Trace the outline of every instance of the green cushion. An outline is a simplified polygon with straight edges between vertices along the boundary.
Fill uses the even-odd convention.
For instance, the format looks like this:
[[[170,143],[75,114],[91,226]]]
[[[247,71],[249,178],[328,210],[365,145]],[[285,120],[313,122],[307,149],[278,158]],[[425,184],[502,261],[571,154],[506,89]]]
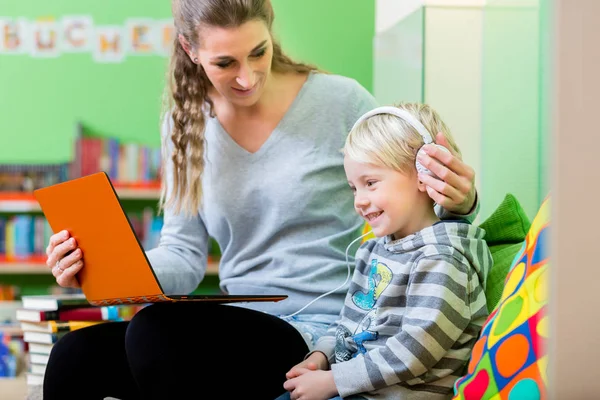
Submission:
[[[479,226],[486,231],[485,239],[488,245],[493,245],[511,243],[515,243],[523,241],[529,230],[531,224],[529,219],[516,198],[508,192],[499,207]]]
[[[494,263],[488,275],[485,289],[488,311],[492,312],[500,299],[504,286],[505,279],[514,257],[519,253],[531,224],[526,214],[518,201],[512,194],[508,193],[502,202],[498,207],[480,226],[486,233],[485,238],[491,253]]]

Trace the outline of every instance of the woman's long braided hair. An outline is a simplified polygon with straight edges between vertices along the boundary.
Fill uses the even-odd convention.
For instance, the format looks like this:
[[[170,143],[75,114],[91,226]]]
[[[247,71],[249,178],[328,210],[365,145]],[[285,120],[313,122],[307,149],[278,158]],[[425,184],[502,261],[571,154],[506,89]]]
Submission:
[[[256,20],[264,21],[271,32],[274,16],[270,0],[172,0],[172,9],[175,25],[175,36],[169,72],[169,89],[164,117],[172,119],[172,131],[163,140],[172,140],[173,150],[167,155],[167,143],[163,144],[162,192],[160,204],[162,209],[168,207],[176,213],[182,213],[191,216],[197,213],[202,200],[202,187],[201,182],[204,166],[205,136],[205,112],[214,117],[213,104],[208,96],[209,89],[212,85],[201,66],[193,62],[179,43],[178,38],[179,33],[187,40],[192,48],[198,48],[198,33],[200,27],[237,27],[249,21]],[[283,53],[280,44],[273,40],[273,50],[272,71],[282,73],[289,72],[306,73],[317,69],[311,65],[295,62]],[[173,163],[173,176],[168,178],[166,165],[169,161]],[[172,186],[167,191],[167,184]]]

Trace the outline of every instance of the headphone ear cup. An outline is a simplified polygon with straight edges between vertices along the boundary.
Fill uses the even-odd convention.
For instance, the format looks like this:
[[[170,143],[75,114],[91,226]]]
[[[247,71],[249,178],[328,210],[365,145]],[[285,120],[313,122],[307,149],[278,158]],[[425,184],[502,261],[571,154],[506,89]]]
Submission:
[[[426,174],[439,179],[436,175],[424,166],[418,161],[416,161],[416,168],[419,173]],[[437,144],[432,144],[441,150],[450,153],[448,149],[441,145]],[[417,153],[418,157],[419,153],[423,152],[422,147],[421,147]]]

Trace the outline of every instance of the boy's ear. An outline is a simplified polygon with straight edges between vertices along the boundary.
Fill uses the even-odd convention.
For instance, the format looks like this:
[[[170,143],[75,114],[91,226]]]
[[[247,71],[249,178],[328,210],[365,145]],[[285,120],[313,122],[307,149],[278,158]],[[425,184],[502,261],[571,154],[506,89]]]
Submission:
[[[422,181],[418,179],[418,175],[417,178],[417,186],[419,191],[422,192],[426,193],[427,191],[427,185],[422,182]]]

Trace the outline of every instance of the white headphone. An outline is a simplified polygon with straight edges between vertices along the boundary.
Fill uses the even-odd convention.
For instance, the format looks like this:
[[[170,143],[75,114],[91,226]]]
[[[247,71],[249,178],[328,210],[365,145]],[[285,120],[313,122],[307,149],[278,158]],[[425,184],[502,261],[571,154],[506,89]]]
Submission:
[[[432,144],[444,151],[449,152],[449,150],[443,146],[433,142],[432,136],[422,123],[410,113],[405,110],[390,106],[384,106],[373,109],[361,116],[355,123],[352,129],[355,129],[357,125],[369,118],[376,115],[387,114],[396,116],[411,125],[422,137],[424,141],[424,144]],[[418,172],[430,175],[436,177],[430,170],[423,166],[420,162],[416,161],[416,168]]]

